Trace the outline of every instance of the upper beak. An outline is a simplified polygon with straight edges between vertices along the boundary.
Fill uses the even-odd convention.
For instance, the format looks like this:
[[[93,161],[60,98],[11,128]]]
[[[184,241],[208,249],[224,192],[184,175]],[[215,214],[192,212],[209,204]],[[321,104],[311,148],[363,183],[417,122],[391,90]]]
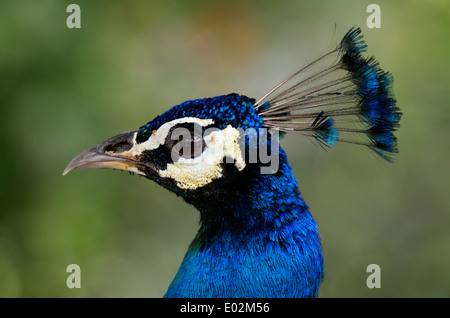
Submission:
[[[105,141],[82,152],[72,159],[65,169],[62,175],[65,175],[72,170],[77,169],[92,169],[105,168],[129,171],[143,175],[145,175],[144,170],[152,168],[142,163],[128,151],[134,146],[134,138],[137,131],[131,131],[117,135]]]

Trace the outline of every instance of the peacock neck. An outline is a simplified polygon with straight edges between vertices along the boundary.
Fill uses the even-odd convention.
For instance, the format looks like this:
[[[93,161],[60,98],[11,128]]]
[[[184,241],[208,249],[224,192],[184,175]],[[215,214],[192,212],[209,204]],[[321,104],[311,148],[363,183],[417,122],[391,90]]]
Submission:
[[[308,208],[303,199],[284,152],[280,148],[280,163],[278,171],[273,174],[261,174],[259,166],[249,165],[241,172],[235,174],[231,171],[224,170],[227,176],[215,184],[192,197],[190,203],[197,207],[200,212],[200,230],[196,240],[206,241],[225,232],[229,235],[234,234],[239,237],[265,235],[267,231],[273,231],[278,228],[282,228],[294,220],[302,217],[304,213],[308,214]]]
[[[221,197],[214,203],[209,198],[219,193],[205,193],[192,203],[200,210],[201,222],[199,231],[191,244],[179,271],[166,296],[173,297],[316,297],[323,272],[323,262],[320,241],[316,224],[310,214],[306,205],[301,196],[284,152],[280,151],[280,168],[276,174],[261,175],[256,167],[248,167],[245,175],[233,188],[224,190]]]

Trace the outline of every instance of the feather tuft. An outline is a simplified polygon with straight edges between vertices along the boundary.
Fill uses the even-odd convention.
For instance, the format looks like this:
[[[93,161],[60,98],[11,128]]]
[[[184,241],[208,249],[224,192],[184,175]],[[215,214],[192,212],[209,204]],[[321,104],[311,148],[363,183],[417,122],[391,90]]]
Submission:
[[[330,147],[340,142],[357,144],[365,146],[384,159],[391,161],[397,152],[397,139],[393,133],[399,126],[401,113],[391,92],[393,79],[390,73],[382,71],[374,57],[366,58],[361,54],[367,50],[360,28],[352,28],[343,38],[336,48],[308,64],[275,87],[253,105],[263,120],[263,126],[283,132],[300,134],[314,139],[322,146]]]

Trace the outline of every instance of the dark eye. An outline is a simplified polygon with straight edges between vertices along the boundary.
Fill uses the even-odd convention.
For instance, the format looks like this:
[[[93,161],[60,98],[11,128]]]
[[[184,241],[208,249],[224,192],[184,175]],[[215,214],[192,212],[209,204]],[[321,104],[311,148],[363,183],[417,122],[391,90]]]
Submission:
[[[202,127],[196,124],[191,123],[189,124],[182,124],[172,128],[166,139],[166,146],[171,150],[172,158],[175,162],[180,157],[187,159],[191,159],[200,156],[204,149],[205,145],[202,134]]]

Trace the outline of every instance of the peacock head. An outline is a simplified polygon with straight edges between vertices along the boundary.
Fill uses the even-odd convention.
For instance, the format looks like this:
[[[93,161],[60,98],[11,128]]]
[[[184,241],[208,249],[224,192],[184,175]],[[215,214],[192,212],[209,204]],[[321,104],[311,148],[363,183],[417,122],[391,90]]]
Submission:
[[[256,168],[260,174],[272,174],[277,172],[282,160],[286,160],[278,144],[278,133],[290,133],[310,137],[323,148],[335,146],[338,142],[362,146],[383,159],[392,162],[397,151],[397,139],[393,133],[399,128],[401,113],[392,94],[392,76],[380,68],[378,63],[373,57],[367,58],[362,54],[367,49],[359,28],[352,28],[344,37],[336,48],[303,67],[271,90],[258,101],[241,95],[232,94],[188,101],[174,107],[137,130],[118,135],[81,153],[70,162],[63,174],[73,169],[106,168],[124,170],[141,175],[153,180],[188,200],[194,196],[201,199],[207,192],[215,196],[215,202],[225,194],[234,193],[243,187]]]
[[[263,174],[276,172],[278,163],[277,148],[266,149],[268,147],[278,147],[277,139],[277,132],[263,127],[263,121],[254,108],[254,99],[235,94],[210,98],[187,101],[170,109],[137,130],[119,134],[82,152],[71,161],[64,171],[64,175],[74,169],[83,169],[106,168],[128,171],[148,178],[176,193],[185,197],[201,188],[209,188],[213,183],[216,188],[221,184],[234,182],[247,166],[258,167]]]

